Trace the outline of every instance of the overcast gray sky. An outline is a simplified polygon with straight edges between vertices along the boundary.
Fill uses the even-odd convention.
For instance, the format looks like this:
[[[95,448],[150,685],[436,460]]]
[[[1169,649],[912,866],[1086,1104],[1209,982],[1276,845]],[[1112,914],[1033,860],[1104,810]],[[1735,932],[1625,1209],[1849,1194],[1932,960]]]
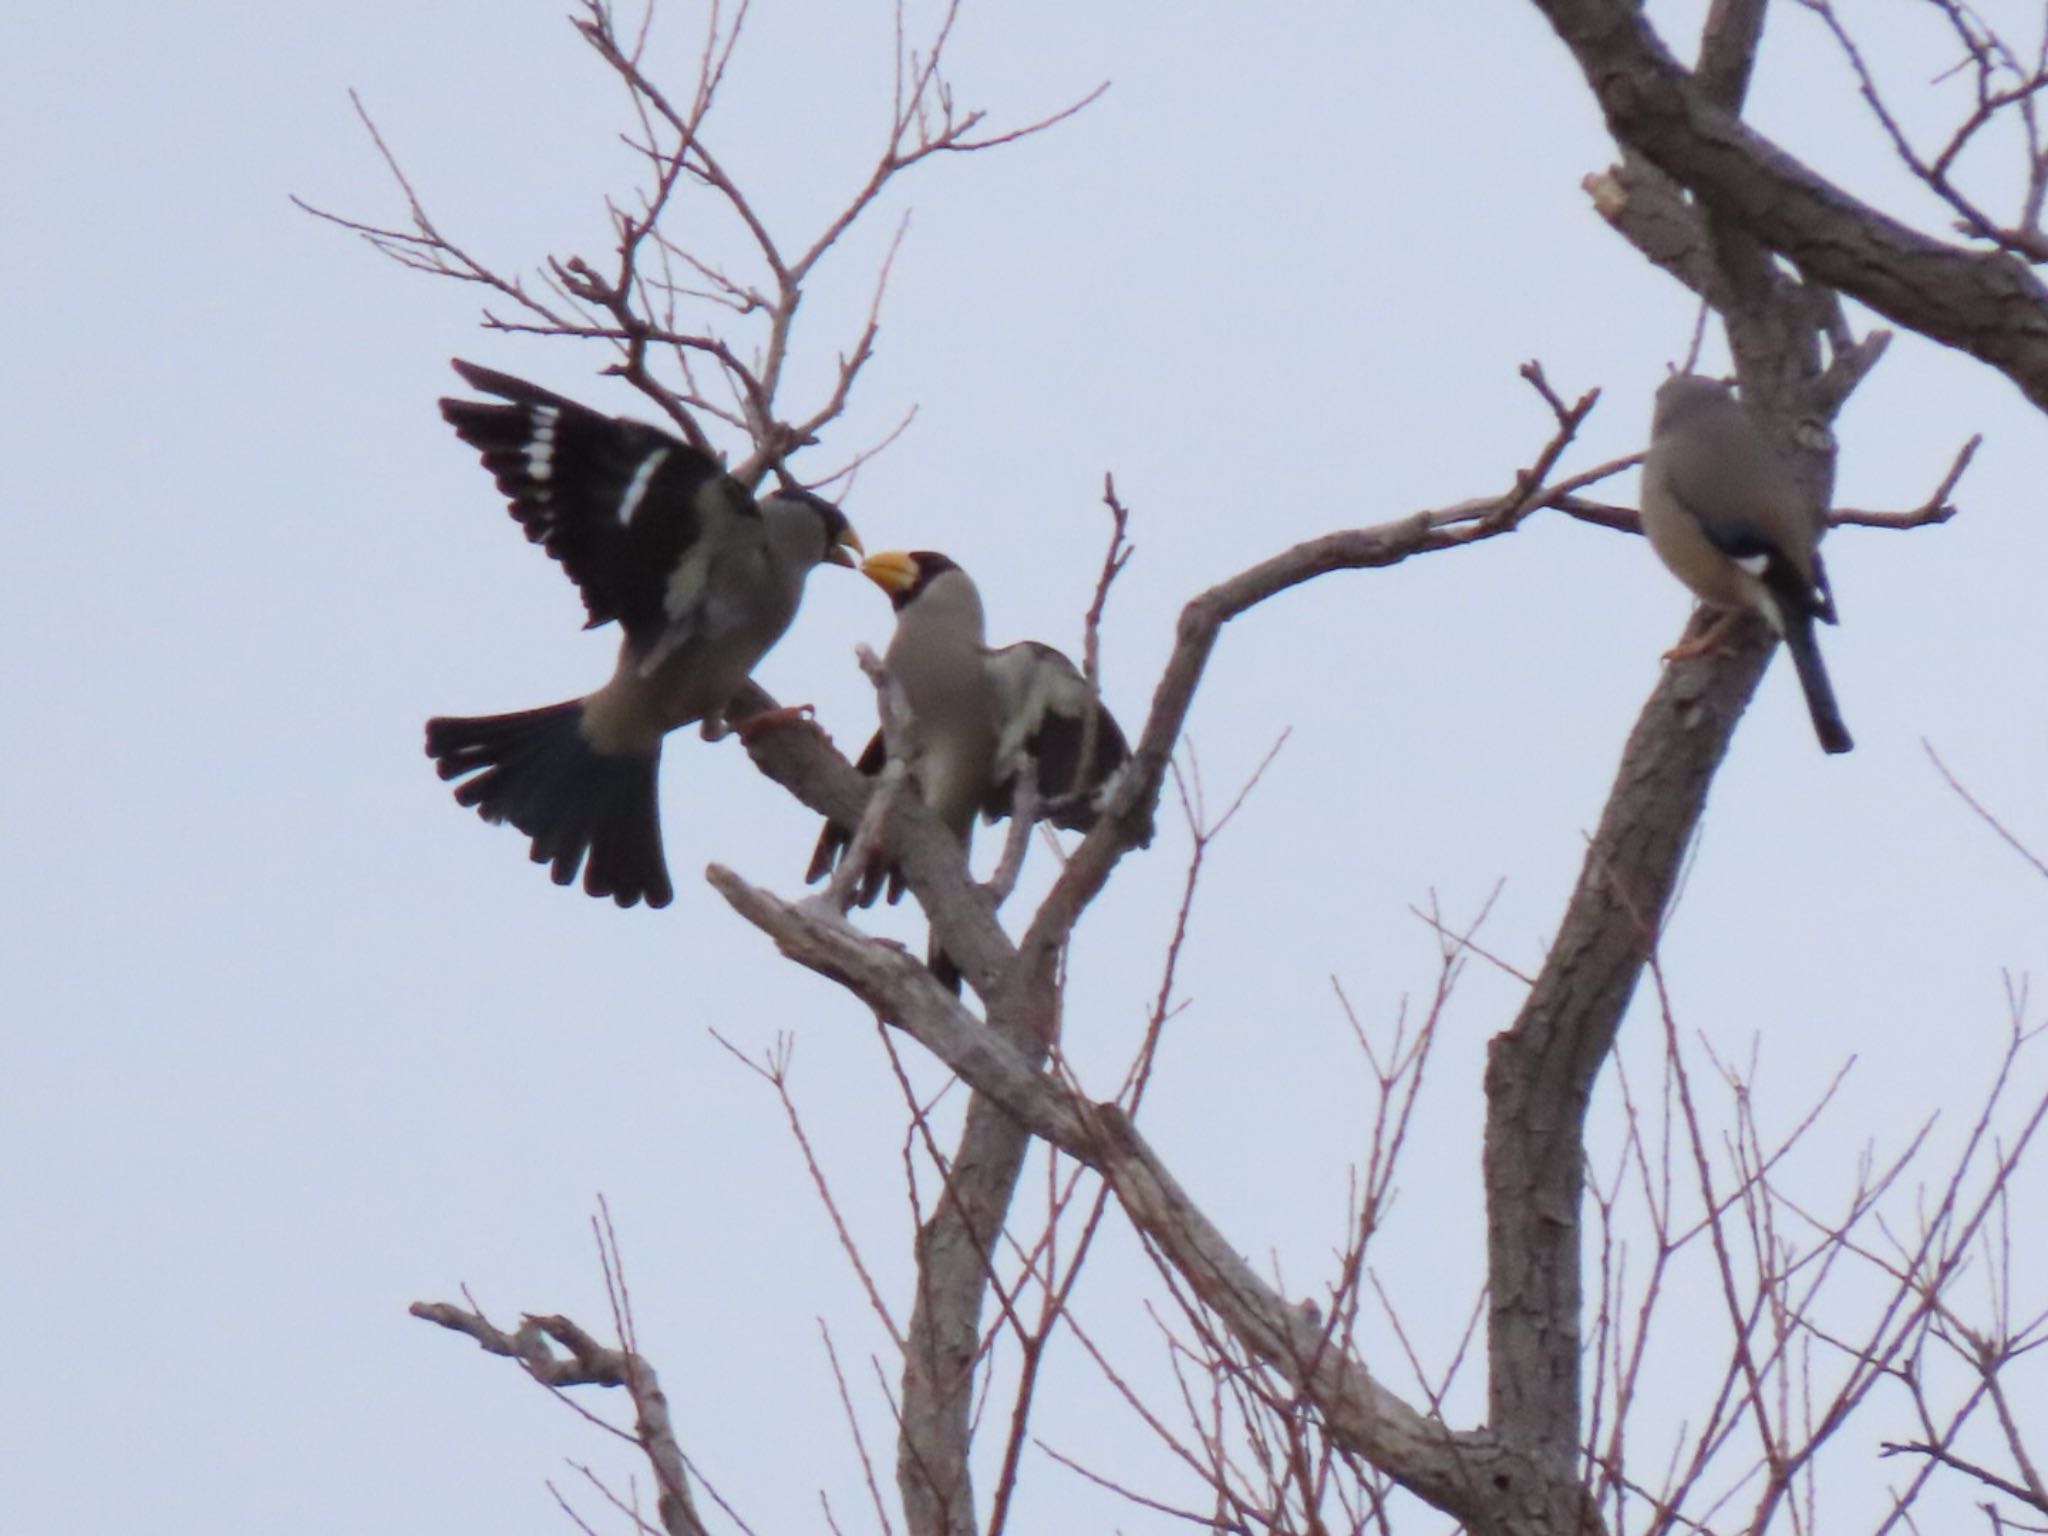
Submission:
[[[25,8],[0,52],[8,527],[0,620],[6,880],[0,915],[0,1296],[12,1321],[0,1407],[0,1530],[15,1533],[565,1529],[542,1485],[571,1456],[623,1477],[631,1461],[503,1364],[404,1314],[415,1297],[606,1318],[586,1221],[601,1190],[619,1222],[643,1329],[692,1454],[760,1530],[820,1529],[819,1489],[856,1525],[866,1504],[814,1320],[829,1318],[875,1444],[890,1433],[868,1358],[883,1348],[772,1095],[711,1037],[755,1056],[793,1036],[795,1096],[891,1303],[907,1297],[902,1101],[870,1020],[830,985],[786,966],[695,877],[712,860],[794,891],[815,826],[729,744],[671,743],[662,788],[675,906],[625,914],[544,880],[515,836],[455,807],[419,749],[424,717],[538,705],[594,686],[612,652],[434,409],[458,354],[642,415],[595,347],[481,334],[474,291],[403,272],[286,200],[397,222],[403,208],[347,103],[355,86],[448,233],[505,269],[606,248],[601,196],[630,186],[623,98],[551,3],[133,4]],[[951,70],[960,99],[1015,124],[1115,82],[1078,120],[1016,148],[919,167],[856,234],[806,301],[795,388],[816,392],[853,336],[894,218],[913,209],[873,368],[807,469],[831,467],[918,409],[845,503],[869,548],[942,547],[980,578],[994,637],[1076,645],[1106,531],[1099,486],[1114,470],[1139,546],[1104,632],[1108,700],[1134,728],[1186,597],[1293,540],[1508,488],[1552,425],[1515,367],[1538,358],[1560,392],[1606,391],[1568,468],[1639,448],[1654,384],[1687,347],[1693,307],[1593,216],[1578,182],[1613,156],[1575,67],[1523,0],[1157,7],[1051,0],[968,8]],[[1412,906],[1469,919],[1502,884],[1486,942],[1530,970],[1560,913],[1622,743],[1689,605],[1640,542],[1547,516],[1509,540],[1295,591],[1228,632],[1190,726],[1211,798],[1225,800],[1285,728],[1294,734],[1208,867],[1148,1131],[1231,1238],[1307,1295],[1329,1278],[1367,1083],[1329,978],[1377,1025],[1433,984],[1436,946]],[[2047,847],[2041,419],[1981,366],[1902,337],[1840,423],[1842,504],[1916,505],[1973,431],[1988,439],[1944,529],[1842,533],[1827,548],[1844,622],[1822,638],[1858,750],[1830,760],[1812,742],[1788,665],[1773,665],[1719,780],[1665,959],[1676,1017],[1727,1056],[1761,1055],[1760,1112],[1783,1126],[1854,1056],[1811,1177],[1838,1192],[1861,1145],[1971,1107],[2005,1034],[2004,979],[2042,961],[2042,885],[1939,781],[1923,739],[2035,848]],[[777,231],[806,237],[867,173],[888,111],[889,7],[758,0],[713,139]],[[1453,1340],[1481,1280],[1477,1069],[1517,987],[1478,967],[1452,1006],[1379,1271],[1427,1349]],[[1065,1044],[1104,1094],[1144,1026],[1188,846],[1172,813],[1083,929]],[[1752,109],[1763,129],[1926,228],[1943,222],[1893,167],[1816,26],[1788,5],[1778,10]],[[867,583],[827,570],[760,680],[857,748],[873,714],[851,647],[887,638],[889,607]],[[1076,1349],[1058,1351],[1042,1433],[1172,1489],[1171,1470]],[[1117,1230],[1079,1314],[1139,1382],[1163,1380],[1131,1245]],[[1049,1464],[1035,1466],[1025,1529],[1161,1528]],[[1916,7],[1858,8],[1902,90],[1934,72]],[[657,57],[692,78],[695,13],[675,3]],[[1846,1480],[1882,1479],[1875,1419],[1838,1452]],[[1624,1049],[1652,1062],[1656,1021],[1639,1006]],[[1700,6],[1656,5],[1668,37],[1688,37]]]

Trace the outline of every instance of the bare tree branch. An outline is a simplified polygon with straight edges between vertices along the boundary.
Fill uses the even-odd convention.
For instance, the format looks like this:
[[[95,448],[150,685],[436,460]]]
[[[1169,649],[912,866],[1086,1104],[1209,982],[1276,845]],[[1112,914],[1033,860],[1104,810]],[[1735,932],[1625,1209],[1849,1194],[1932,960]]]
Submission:
[[[908,52],[898,11],[898,86],[889,135],[861,185],[799,252],[775,234],[707,141],[707,127],[745,28],[749,5],[707,8],[696,80],[687,102],[671,96],[643,67],[653,20],[652,0],[628,33],[607,0],[581,0],[573,22],[582,40],[625,88],[639,133],[624,140],[641,159],[648,182],[630,195],[605,199],[614,248],[602,262],[571,252],[540,261],[540,282],[564,301],[557,307],[533,296],[526,283],[473,256],[438,226],[359,99],[355,108],[405,202],[410,227],[398,230],[340,216],[295,198],[302,210],[361,236],[381,253],[411,268],[484,286],[519,305],[523,318],[484,311],[485,327],[509,333],[603,341],[619,355],[611,369],[648,397],[696,449],[716,452],[700,416],[743,431],[750,448],[732,472],[750,488],[771,472],[787,476],[785,460],[842,415],[854,384],[874,354],[886,285],[909,220],[905,213],[877,269],[865,324],[839,356],[835,380],[822,399],[792,408],[782,394],[803,295],[826,258],[902,173],[941,153],[972,153],[1018,142],[1062,123],[1101,97],[1105,83],[1066,106],[1016,128],[982,133],[983,113],[958,111],[943,71],[945,49],[957,18],[958,0],[948,6],[925,50]],[[710,248],[674,238],[663,229],[688,199],[705,194],[725,212],[761,278],[734,277]],[[747,320],[758,332],[753,346],[737,345],[715,328],[723,320]],[[716,399],[701,386],[692,359],[707,363],[729,396]],[[670,356],[683,382],[678,389],[656,375],[656,357]],[[709,286],[697,289],[677,280],[679,264]]]
[[[1259,1278],[1186,1195],[1115,1105],[1090,1105],[1072,1090],[1037,1071],[1008,1043],[978,1022],[916,962],[899,950],[829,924],[714,865],[707,876],[721,895],[791,958],[845,985],[1030,1131],[1103,1175],[1129,1217],[1247,1349],[1274,1368],[1312,1404],[1328,1432],[1432,1504],[1486,1531],[1510,1529],[1498,1523],[1502,1492],[1537,1518],[1557,1521],[1556,1529],[1575,1529],[1583,1504],[1575,1479],[1551,1477],[1487,1431],[1459,1435],[1422,1417],[1331,1344],[1323,1329]]]
[[[1830,0],[1797,0],[1827,26],[1857,77],[1860,94],[1885,132],[1901,162],[1957,213],[1956,230],[2038,263],[2048,260],[2048,238],[2038,226],[2044,189],[2048,189],[2048,157],[2044,157],[2036,99],[2048,83],[2048,72],[2038,64],[2025,70],[2002,40],[1959,0],[1930,0],[1956,33],[1965,55],[1952,74],[1967,69],[1976,81],[1974,107],[1931,160],[1922,156],[1884,99],[1869,65]],[[2020,199],[2022,214],[2017,224],[2001,225],[1965,194],[1952,177],[1957,163],[1988,126],[2010,115],[2020,118],[2026,148],[2027,180]]]
[[[2003,250],[1967,251],[1916,232],[1825,179],[1740,122],[1671,56],[1634,0],[1532,0],[1575,56],[1616,137],[1728,219],[1795,263],[1810,278],[1851,295],[1894,322],[1976,357],[2010,377],[2036,405],[2048,410],[2048,290],[2022,262]],[[1612,175],[1596,183],[1596,195],[1609,204],[1631,197],[1643,184]]]
[[[1923,749],[1951,790],[2010,847],[2044,877],[2048,877],[2048,862],[2035,854],[1992,813],[1973,796],[1952,773],[1931,744],[1923,741]]]
[[[417,1302],[409,1309],[412,1315],[473,1338],[487,1352],[515,1360],[535,1380],[556,1390],[588,1385],[625,1389],[634,1405],[637,1426],[633,1436],[654,1469],[660,1489],[658,1512],[666,1536],[706,1536],[690,1493],[685,1460],[674,1434],[666,1399],[652,1365],[627,1344],[617,1348],[602,1345],[579,1325],[562,1315],[525,1316],[517,1330],[508,1335],[475,1310],[444,1303]],[[567,1353],[555,1354],[551,1343]]]
[[[1880,1454],[1887,1457],[1902,1455],[1918,1455],[1958,1471],[2047,1515],[2048,1503],[2039,1498],[2032,1489],[1998,1475],[1989,1469],[1965,1459],[1942,1445],[1910,1442],[1883,1442]]]

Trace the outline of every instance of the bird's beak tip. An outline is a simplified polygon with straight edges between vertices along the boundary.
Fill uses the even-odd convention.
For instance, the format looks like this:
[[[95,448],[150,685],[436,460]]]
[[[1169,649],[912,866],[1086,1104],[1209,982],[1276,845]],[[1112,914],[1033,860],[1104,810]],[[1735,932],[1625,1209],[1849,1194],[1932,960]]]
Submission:
[[[855,532],[849,527],[843,530],[838,540],[826,556],[826,562],[852,569],[860,569],[860,558],[865,555],[864,546]]]

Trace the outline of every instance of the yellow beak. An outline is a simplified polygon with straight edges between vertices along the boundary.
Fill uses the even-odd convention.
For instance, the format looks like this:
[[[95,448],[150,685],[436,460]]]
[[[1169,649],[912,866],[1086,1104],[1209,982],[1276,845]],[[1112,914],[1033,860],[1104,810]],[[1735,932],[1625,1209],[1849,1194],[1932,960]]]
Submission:
[[[858,568],[856,558],[865,554],[864,546],[850,525],[843,529],[837,541],[825,558],[826,562],[843,566],[850,569]]]
[[[919,576],[919,567],[912,555],[902,551],[886,551],[867,557],[859,568],[860,572],[894,598],[914,588]]]

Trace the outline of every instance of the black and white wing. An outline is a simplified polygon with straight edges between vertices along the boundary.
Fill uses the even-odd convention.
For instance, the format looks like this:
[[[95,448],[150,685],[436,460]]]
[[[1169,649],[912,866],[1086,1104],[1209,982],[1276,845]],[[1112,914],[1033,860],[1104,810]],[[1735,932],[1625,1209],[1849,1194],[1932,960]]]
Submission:
[[[458,360],[452,364],[467,383],[510,404],[443,398],[440,411],[462,439],[477,449],[528,537],[562,565],[583,596],[590,628],[618,619],[637,650],[676,648],[675,624],[702,610],[716,559],[737,545],[762,543],[761,514],[749,494],[710,457],[654,426],[602,414],[519,378]]]
[[[1011,814],[1019,774],[1026,759],[1033,763],[1040,817],[1068,830],[1084,831],[1092,827],[1130,753],[1123,731],[1072,662],[1056,648],[1028,640],[987,653],[986,664],[996,694],[999,731],[991,789],[982,806],[985,819],[995,821]]]

